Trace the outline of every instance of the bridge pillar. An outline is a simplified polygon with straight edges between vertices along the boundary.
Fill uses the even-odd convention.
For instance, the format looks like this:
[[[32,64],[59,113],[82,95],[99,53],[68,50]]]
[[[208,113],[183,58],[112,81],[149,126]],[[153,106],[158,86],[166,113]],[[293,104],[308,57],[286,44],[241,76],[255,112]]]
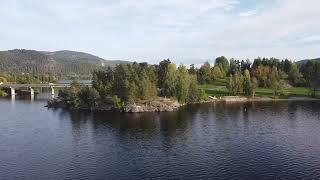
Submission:
[[[34,96],[34,89],[31,87],[29,87],[30,89],[31,96]]]
[[[35,100],[34,99],[34,89],[32,87],[28,87],[30,88],[30,93],[31,101]]]
[[[51,87],[51,95],[55,95],[55,92],[53,87]]]
[[[11,87],[10,86],[11,91],[11,95],[12,97],[15,96],[16,92],[15,94],[15,89]]]

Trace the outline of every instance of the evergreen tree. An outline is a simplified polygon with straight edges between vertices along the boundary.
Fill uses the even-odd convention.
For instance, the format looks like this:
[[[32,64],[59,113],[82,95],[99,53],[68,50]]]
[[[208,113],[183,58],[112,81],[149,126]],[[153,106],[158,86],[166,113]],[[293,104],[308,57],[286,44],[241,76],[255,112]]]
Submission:
[[[197,69],[196,69],[194,64],[191,64],[189,70],[188,70],[190,74],[195,75],[197,74]]]
[[[78,97],[82,106],[91,107],[97,107],[99,103],[100,97],[99,93],[98,92],[95,88],[83,87],[78,93],[77,97]]]
[[[166,81],[167,81],[169,74],[169,66],[171,63],[172,62],[168,59],[166,60],[164,60],[159,63],[158,70],[158,86],[161,90],[161,91],[160,95],[165,96],[166,96],[166,92],[165,90],[167,87]]]
[[[239,61],[236,60],[232,58],[231,60],[230,58],[230,69],[228,73],[234,75],[236,71],[240,70]]]

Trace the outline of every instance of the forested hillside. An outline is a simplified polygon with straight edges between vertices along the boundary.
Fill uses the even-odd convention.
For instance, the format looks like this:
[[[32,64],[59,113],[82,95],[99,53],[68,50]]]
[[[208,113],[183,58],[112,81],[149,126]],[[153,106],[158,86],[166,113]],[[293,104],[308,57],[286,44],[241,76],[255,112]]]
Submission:
[[[98,69],[103,66],[114,66],[121,63],[130,63],[125,61],[108,61],[93,55],[81,52],[69,51],[65,51],[47,52],[31,50],[17,49],[13,50],[5,51],[0,51],[0,73],[5,74],[17,75],[22,74],[30,74],[37,75],[41,74],[52,75],[65,78],[80,77],[90,77],[93,70]]]
[[[298,66],[304,65],[310,61],[315,61],[320,62],[320,58],[315,58],[317,59],[309,59],[301,60],[296,62]]]

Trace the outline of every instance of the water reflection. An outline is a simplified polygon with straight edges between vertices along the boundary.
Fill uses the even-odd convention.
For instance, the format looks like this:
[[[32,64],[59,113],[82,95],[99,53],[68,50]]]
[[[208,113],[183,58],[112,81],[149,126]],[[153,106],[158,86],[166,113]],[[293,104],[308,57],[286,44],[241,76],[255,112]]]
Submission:
[[[51,111],[59,113],[60,118],[70,120],[73,127],[79,129],[85,126],[89,123],[92,124],[93,128],[97,129],[101,126],[106,126],[121,130],[150,130],[154,129],[166,133],[166,135],[174,135],[177,129],[183,130],[189,128],[197,119],[201,119],[220,121],[221,123],[231,121],[243,121],[244,123],[248,123],[254,119],[253,116],[264,116],[263,114],[272,113],[275,117],[278,114],[287,114],[289,120],[295,120],[299,112],[305,107],[300,104],[304,102],[289,102],[282,101],[278,102],[253,102],[228,104],[223,102],[217,103],[197,104],[184,107],[176,112],[165,112],[157,113],[159,112],[139,113],[123,113],[113,112],[95,111],[95,112],[79,110],[74,110],[50,109]],[[318,102],[305,102],[306,105],[316,112],[318,111]],[[268,120],[267,116],[264,120]]]
[[[97,112],[54,109],[44,108],[45,102],[36,98],[33,103],[29,99],[12,101],[8,99],[0,101],[0,133],[0,166],[2,178],[6,179],[31,177],[31,179],[128,179],[150,179],[250,179],[318,179],[320,170],[320,142],[319,137],[320,121],[320,102],[255,102],[227,104],[223,103],[196,104],[184,107],[176,112],[148,113],[134,113],[130,114],[95,111]],[[304,172],[299,175],[295,172]]]

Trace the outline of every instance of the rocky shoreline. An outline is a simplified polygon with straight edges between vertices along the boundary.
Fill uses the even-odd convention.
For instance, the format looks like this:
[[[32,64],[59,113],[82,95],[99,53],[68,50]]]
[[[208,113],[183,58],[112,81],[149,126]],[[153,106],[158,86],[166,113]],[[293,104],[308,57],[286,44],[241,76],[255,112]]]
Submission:
[[[69,107],[62,101],[57,98],[49,100],[46,107],[51,108],[75,109],[78,110],[87,110],[108,111],[112,111],[128,113],[156,112],[169,112],[178,110],[182,106],[187,104],[180,104],[178,101],[166,98],[159,97],[153,100],[137,101],[139,102],[130,103],[121,108],[116,108],[110,105],[106,105],[101,107],[86,107],[86,106],[74,108],[75,107]],[[192,104],[206,103],[219,102],[231,103],[250,102],[276,101],[320,101],[320,99],[307,97],[290,97],[286,99],[267,97],[255,97],[253,98],[251,97],[231,96],[219,97],[221,98],[210,99]]]
[[[53,99],[49,100],[46,107],[51,108],[60,108],[69,109],[88,110],[109,111],[115,111],[129,113],[151,112],[164,112],[175,111],[180,107],[184,105],[179,103],[175,100],[170,99],[166,98],[160,98],[160,97],[153,100],[143,101],[142,100],[137,102],[131,103],[128,104],[121,108],[117,108],[113,106],[109,105],[107,105],[100,107],[90,107],[84,106],[75,108],[73,107],[69,107],[62,101],[58,98]]]

